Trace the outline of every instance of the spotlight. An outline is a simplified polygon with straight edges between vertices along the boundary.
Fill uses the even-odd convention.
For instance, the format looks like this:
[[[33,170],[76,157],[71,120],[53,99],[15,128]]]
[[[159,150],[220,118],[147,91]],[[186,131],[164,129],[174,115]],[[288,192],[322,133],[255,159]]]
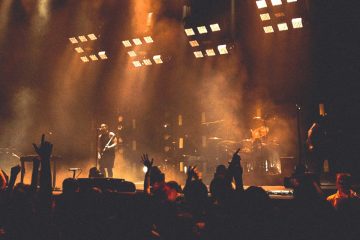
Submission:
[[[302,22],[302,18],[293,18],[292,21],[293,28],[302,28],[303,26]]]
[[[206,52],[207,56],[215,56],[216,54],[214,50],[212,49],[206,49]]]
[[[92,61],[97,61],[98,60],[97,56],[93,54],[94,55],[91,55],[89,56]]]
[[[271,0],[273,6],[275,6],[282,5],[282,1],[280,0]]]
[[[128,54],[130,57],[134,57],[138,55],[134,52],[136,51],[129,51]]]
[[[266,1],[264,0],[260,0],[256,1],[256,2],[258,9],[264,8],[267,7]]]
[[[96,38],[95,34],[89,34],[87,35],[90,40],[97,40],[97,36]]]
[[[191,36],[195,35],[195,33],[193,29],[191,28],[187,28],[189,29],[185,29],[185,32],[187,36]]]
[[[277,24],[279,31],[284,31],[288,30],[288,28],[287,23],[280,23],[278,24]]]
[[[220,31],[221,30],[219,24],[215,23],[217,24],[211,24],[210,27],[212,31],[213,32]]]
[[[269,13],[263,13],[265,14],[260,14],[260,17],[262,21],[265,21],[270,20],[270,16]]]
[[[264,27],[263,28],[265,33],[273,33],[274,31],[273,27],[271,26],[266,26]]]
[[[202,52],[200,51],[195,51],[194,54],[196,58],[203,58],[204,56]]]
[[[69,41],[73,44],[74,44],[78,43],[77,39],[75,37],[71,37],[70,39],[69,37]]]
[[[135,67],[140,67],[143,65],[139,62],[141,61],[134,61],[132,62]]]
[[[132,45],[129,40],[126,40],[122,41],[122,42],[125,47],[131,47]]]
[[[144,59],[143,62],[146,66],[152,65],[152,63],[150,59]]]
[[[82,56],[80,59],[84,62],[89,62],[89,60],[86,56]]]
[[[84,51],[81,47],[77,47],[76,49],[75,47],[75,51],[79,53],[83,53]]]
[[[99,56],[102,60],[107,59],[108,59],[107,55],[106,55],[105,51],[102,51],[98,53]]]
[[[146,36],[148,37],[144,37],[145,42],[148,43],[153,43],[154,42],[151,36]]]
[[[288,3],[297,2],[297,0],[287,0]]]
[[[191,47],[195,47],[199,46],[199,44],[197,40],[191,40],[193,41],[189,41],[189,43]]]
[[[154,62],[157,64],[162,64],[163,62],[161,58],[161,55],[155,55],[153,58]]]
[[[218,48],[218,50],[221,55],[226,54],[228,54],[228,51],[226,45],[219,45]]]
[[[86,42],[87,40],[87,38],[83,35],[78,37],[79,38],[81,42]]]
[[[197,29],[200,34],[204,34],[208,32],[205,26],[200,26],[198,27],[197,28]]]
[[[143,169],[142,169],[144,173],[146,173],[148,169],[146,166],[143,166]]]
[[[140,39],[138,38],[136,38],[131,41],[133,41],[135,45],[141,45],[142,43]]]

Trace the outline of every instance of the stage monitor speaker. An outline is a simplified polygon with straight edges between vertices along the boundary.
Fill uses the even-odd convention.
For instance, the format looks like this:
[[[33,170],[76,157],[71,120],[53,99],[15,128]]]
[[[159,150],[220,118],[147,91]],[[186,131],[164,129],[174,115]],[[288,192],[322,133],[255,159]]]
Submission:
[[[76,180],[78,180],[80,191],[85,191],[90,189],[94,187],[100,188],[102,190],[110,189],[119,192],[135,192],[136,190],[135,184],[131,182],[127,181],[123,179],[109,178],[79,178]]]

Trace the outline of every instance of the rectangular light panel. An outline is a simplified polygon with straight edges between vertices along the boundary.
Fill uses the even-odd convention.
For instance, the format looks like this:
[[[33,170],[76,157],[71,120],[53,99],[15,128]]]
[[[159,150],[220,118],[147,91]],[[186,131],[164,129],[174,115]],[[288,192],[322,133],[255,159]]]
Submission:
[[[128,54],[130,57],[134,57],[138,55],[134,52],[136,51],[129,51]]]
[[[103,60],[108,59],[107,55],[106,55],[105,51],[102,51],[98,53],[99,57]]]
[[[256,1],[256,2],[258,9],[264,8],[267,7],[266,1],[264,0],[260,0]]]
[[[302,28],[303,26],[302,22],[302,18],[293,18],[292,21],[293,28]]]
[[[270,20],[270,16],[269,13],[263,13],[265,14],[260,14],[260,17],[262,21],[265,21]]]
[[[206,49],[206,52],[207,56],[215,56],[216,54],[214,50],[212,49]]]
[[[266,26],[264,27],[263,28],[265,33],[273,33],[274,31],[273,27],[271,26]]]
[[[212,31],[213,32],[220,31],[221,30],[219,24],[215,23],[217,24],[211,24],[210,27]]]
[[[89,56],[92,61],[97,61],[98,59],[96,55],[91,55]]]
[[[197,28],[197,29],[200,34],[204,34],[208,32],[205,26],[200,26],[198,27]]]
[[[189,29],[185,29],[185,32],[187,36],[191,36],[195,35],[195,33],[193,29],[191,28],[187,28]]]
[[[150,59],[145,59],[144,58],[143,63],[148,66],[151,65],[152,65],[152,63]]]
[[[148,37],[144,37],[145,42],[148,43],[153,43],[154,42],[151,36],[146,36]]]
[[[78,43],[77,39],[75,37],[71,37],[70,39],[69,37],[69,41],[73,44],[74,44]]]
[[[288,3],[297,2],[297,0],[287,0]]]
[[[155,55],[153,58],[154,62],[157,64],[162,64],[163,62],[161,58],[161,55]]]
[[[81,42],[86,42],[87,40],[87,38],[86,37],[82,35],[82,36],[77,37],[79,38]]]
[[[139,62],[141,61],[134,61],[132,62],[135,67],[140,67],[143,65]]]
[[[86,56],[82,56],[80,59],[84,62],[89,62],[89,60]]]
[[[75,51],[78,53],[83,53],[84,51],[81,47],[77,47],[76,49],[75,47]]]
[[[189,43],[191,47],[195,47],[199,46],[199,44],[197,40],[191,40],[193,41],[189,41]]]
[[[282,1],[280,0],[271,0],[273,6],[275,6],[282,5]]]
[[[195,51],[194,54],[196,58],[203,58],[204,56],[202,52],[200,51]]]
[[[130,41],[129,40],[126,40],[122,41],[122,42],[125,47],[131,47],[132,45]]]
[[[277,24],[279,31],[284,31],[288,30],[288,28],[287,23],[280,23],[278,24]]]
[[[97,36],[96,38],[95,34],[88,34],[88,38],[91,40],[97,40]]]
[[[136,38],[131,41],[133,41],[135,45],[141,45],[142,43],[142,41],[138,38]]]
[[[218,46],[218,50],[221,55],[226,54],[228,54],[228,51],[225,44],[224,45],[220,45]]]

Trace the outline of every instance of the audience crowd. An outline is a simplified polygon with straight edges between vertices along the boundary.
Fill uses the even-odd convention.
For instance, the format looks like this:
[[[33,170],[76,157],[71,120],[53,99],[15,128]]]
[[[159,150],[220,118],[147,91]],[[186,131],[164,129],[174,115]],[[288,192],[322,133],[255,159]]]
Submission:
[[[78,180],[69,178],[63,181],[63,192],[59,195],[53,195],[51,185],[50,157],[52,152],[52,145],[43,135],[39,145],[33,144],[38,157],[34,158],[31,185],[15,184],[21,166],[12,167],[9,178],[4,171],[0,171],[0,239],[52,239],[56,240],[79,239],[89,240],[94,239],[132,239],[137,240],[148,239],[181,240],[204,239],[315,239],[360,239],[360,210],[359,197],[351,188],[351,176],[347,174],[338,174],[336,184],[338,190],[334,195],[326,196],[315,181],[306,174],[297,174],[293,179],[293,200],[273,200],[261,187],[253,186],[244,189],[242,175],[243,173],[239,151],[235,152],[228,166],[219,165],[208,189],[201,179],[201,174],[194,165],[188,167],[186,183],[183,189],[176,181],[167,181],[165,175],[145,153],[140,159],[147,168],[144,179],[144,192],[121,192],[110,185],[106,187],[95,186],[88,188],[81,188]]]

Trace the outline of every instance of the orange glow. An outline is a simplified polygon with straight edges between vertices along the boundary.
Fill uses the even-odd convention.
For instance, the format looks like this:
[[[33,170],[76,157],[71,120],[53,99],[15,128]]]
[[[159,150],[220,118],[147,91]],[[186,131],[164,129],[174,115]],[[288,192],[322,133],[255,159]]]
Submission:
[[[199,44],[197,40],[191,40],[193,41],[189,41],[189,43],[191,47],[195,47],[199,46]]]

